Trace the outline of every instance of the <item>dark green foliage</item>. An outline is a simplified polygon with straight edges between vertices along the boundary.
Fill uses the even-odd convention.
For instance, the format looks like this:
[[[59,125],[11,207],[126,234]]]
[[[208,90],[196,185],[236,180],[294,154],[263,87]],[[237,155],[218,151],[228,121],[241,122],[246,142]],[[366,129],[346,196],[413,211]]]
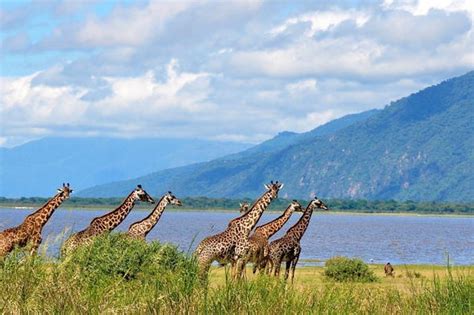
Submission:
[[[100,236],[94,239],[93,243],[87,246],[80,247],[64,259],[62,266],[67,269],[77,270],[84,278],[87,278],[94,282],[103,280],[108,281],[115,281],[117,277],[127,279],[134,279],[138,277],[158,277],[165,273],[175,272],[177,269],[185,267],[193,270],[194,268],[190,260],[174,246],[160,243],[156,241],[149,243],[129,237],[125,234],[117,233],[113,233]]]
[[[417,202],[410,200],[405,201],[385,200],[360,200],[338,199],[325,199],[324,201],[328,204],[332,211],[342,211],[372,213],[397,213],[401,212],[441,214],[474,214],[474,203],[434,202]],[[194,209],[217,210],[215,209],[235,210],[239,209],[239,203],[245,201],[251,203],[255,200],[248,198],[239,199],[196,197],[187,197],[182,199],[184,206],[179,208],[179,210]],[[110,207],[117,206],[123,200],[120,198],[83,198],[73,197],[63,203],[62,207]],[[8,207],[11,206],[39,206],[47,201],[47,198],[32,197],[15,199],[0,197],[0,206]],[[281,211],[287,207],[291,200],[280,198],[271,203],[269,209]],[[149,207],[145,204],[137,204],[137,208],[145,207],[148,211]],[[300,200],[303,205],[309,201]]]
[[[363,282],[373,282],[377,280],[377,279],[373,272],[369,268],[369,266],[360,259],[355,258],[351,259],[343,256],[337,256],[339,257],[334,257],[326,261],[324,275],[328,278],[340,282],[350,281]]]
[[[312,193],[322,198],[367,199],[379,200],[394,199],[400,200],[455,201],[462,202],[473,201],[474,193],[474,70],[465,75],[445,81],[392,103],[384,109],[367,118],[329,134],[313,136],[275,151],[256,152],[250,155],[229,157],[203,163],[157,172],[137,179],[98,186],[82,192],[83,196],[116,196],[123,195],[138,182],[155,191],[165,191],[170,189],[179,196],[240,197],[257,197],[263,190],[263,184],[277,179],[286,184],[280,195],[288,199],[297,198],[307,199]]]

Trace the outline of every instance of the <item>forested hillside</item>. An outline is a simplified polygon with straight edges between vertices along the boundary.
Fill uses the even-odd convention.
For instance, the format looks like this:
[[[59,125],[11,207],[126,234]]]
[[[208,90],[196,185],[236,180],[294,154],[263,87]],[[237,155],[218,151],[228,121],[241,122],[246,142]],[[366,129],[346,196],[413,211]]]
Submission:
[[[346,198],[473,201],[474,191],[474,71],[464,75],[448,80],[392,103],[370,117],[328,134],[311,136],[273,151],[245,155],[236,159],[222,159],[153,173],[149,175],[128,181],[117,182],[96,187],[83,191],[81,196],[122,196],[137,183],[142,183],[148,190],[163,191],[170,189],[183,196],[236,197],[253,197],[262,192],[264,183],[276,178],[286,184],[281,197],[307,198],[316,194],[321,197]]]

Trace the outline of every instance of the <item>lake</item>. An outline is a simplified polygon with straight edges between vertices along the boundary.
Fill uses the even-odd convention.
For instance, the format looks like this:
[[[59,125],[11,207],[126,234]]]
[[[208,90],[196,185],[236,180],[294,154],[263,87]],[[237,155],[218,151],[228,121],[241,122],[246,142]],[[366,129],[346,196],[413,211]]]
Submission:
[[[446,265],[448,253],[450,262],[456,265],[474,264],[474,217],[397,215],[381,215],[375,214],[365,215],[315,212],[308,229],[302,240],[301,260],[324,260],[337,255],[360,258],[367,262],[401,264],[431,264]],[[230,220],[238,216],[238,212],[204,211],[174,211],[166,211],[146,239],[175,244],[184,251],[192,251],[204,237],[223,231]],[[43,229],[43,251],[46,247],[49,255],[57,255],[60,242],[70,233],[87,227],[93,218],[104,214],[107,211],[95,210],[78,210],[58,209]],[[0,208],[0,230],[20,224],[28,214],[32,213],[34,209],[22,209]],[[117,230],[126,231],[130,224],[147,216],[149,212],[133,210]],[[272,240],[278,238],[299,218],[300,214],[294,214],[287,224]],[[259,223],[263,224],[277,217],[279,213],[264,213]],[[300,265],[310,263],[303,261]]]

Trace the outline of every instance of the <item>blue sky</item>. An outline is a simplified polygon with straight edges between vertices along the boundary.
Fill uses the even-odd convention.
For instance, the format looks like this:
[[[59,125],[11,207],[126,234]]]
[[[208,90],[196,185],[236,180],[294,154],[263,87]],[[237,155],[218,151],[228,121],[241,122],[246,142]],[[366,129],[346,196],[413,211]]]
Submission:
[[[267,1],[84,1],[4,1],[0,2],[1,49],[0,98],[0,146],[11,146],[44,136],[188,137],[258,143],[284,130],[303,132],[343,115],[382,107],[399,98],[450,77],[462,74],[474,68],[473,6],[467,1]]]

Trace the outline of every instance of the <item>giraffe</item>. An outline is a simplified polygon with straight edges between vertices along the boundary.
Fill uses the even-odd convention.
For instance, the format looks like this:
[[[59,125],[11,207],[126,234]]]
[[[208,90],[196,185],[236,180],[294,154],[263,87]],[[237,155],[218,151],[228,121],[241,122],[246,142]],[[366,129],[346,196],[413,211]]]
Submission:
[[[250,204],[247,202],[242,202],[240,203],[239,204],[239,211],[240,215],[242,215],[246,213],[250,210]],[[232,220],[228,223],[228,227],[229,227],[234,224],[234,221],[238,219],[240,216]],[[219,262],[219,266],[222,267],[226,266],[227,264],[227,262]]]
[[[49,200],[49,201],[36,211],[26,217],[22,224],[16,227],[7,229],[0,233],[0,257],[3,257],[13,250],[15,246],[24,247],[28,245],[31,246],[31,254],[35,254],[42,240],[41,235],[42,229],[54,212],[61,204],[64,200],[68,199],[73,190],[70,187],[69,183],[63,184],[62,188],[58,189],[57,194]]]
[[[240,208],[239,211],[241,215],[244,214],[250,210],[250,204],[247,202],[242,202],[240,203],[239,204]]]
[[[128,235],[136,238],[145,240],[147,235],[153,228],[157,223],[166,207],[169,204],[180,206],[182,206],[181,200],[177,199],[170,191],[162,196],[162,197],[153,210],[147,217],[140,221],[131,224],[128,231]]]
[[[266,191],[255,203],[248,212],[235,219],[230,222],[228,227],[224,232],[205,238],[198,246],[194,254],[197,258],[201,279],[206,275],[213,261],[217,260],[222,265],[231,262],[233,277],[236,278],[241,275],[242,271],[243,261],[242,260],[249,248],[248,237],[250,233],[271,201],[278,197],[278,192],[284,185],[278,182],[272,183],[265,185]]]
[[[239,209],[240,216],[230,221],[229,220],[228,227],[230,227],[234,222],[234,221],[239,219],[240,217],[241,216],[247,213],[250,209],[250,204],[246,202],[241,202],[243,203],[239,203],[240,208]]]
[[[139,184],[125,199],[120,206],[111,212],[99,217],[94,218],[91,222],[89,226],[85,229],[70,236],[63,245],[62,250],[62,255],[66,255],[71,252],[76,248],[81,245],[90,243],[94,237],[112,230],[120,224],[127,216],[134,206],[136,201],[155,203],[153,199]]]
[[[263,270],[265,266],[265,261],[269,253],[269,248],[268,239],[278,232],[289,219],[293,212],[304,212],[300,204],[297,200],[293,200],[281,216],[263,225],[257,227],[249,239],[250,249],[246,257],[246,262],[253,262],[253,273],[256,273],[257,269]]]
[[[318,208],[321,209],[328,210],[328,208],[322,201],[315,197],[307,206],[303,214],[296,224],[291,227],[282,238],[272,241],[269,246],[269,253],[267,261],[269,264],[269,271],[271,274],[272,268],[275,268],[274,275],[279,276],[281,264],[284,260],[286,263],[285,280],[287,280],[291,266],[292,273],[291,280],[293,283],[295,269],[301,250],[300,242],[308,226],[314,209]]]

